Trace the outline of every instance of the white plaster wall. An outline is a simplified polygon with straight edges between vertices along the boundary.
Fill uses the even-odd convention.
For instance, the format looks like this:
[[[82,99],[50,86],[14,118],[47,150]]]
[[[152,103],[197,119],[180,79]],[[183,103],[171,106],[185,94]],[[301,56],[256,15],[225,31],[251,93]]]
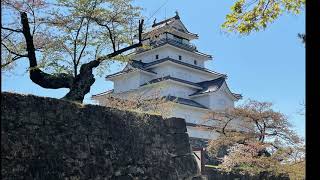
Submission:
[[[181,61],[194,65],[194,60],[198,61],[197,62],[197,65],[195,66],[204,67],[204,61],[203,59],[199,59],[199,57],[186,52],[185,51],[174,48],[169,48],[169,49],[168,53],[169,57],[174,59],[179,60],[179,55],[182,56],[182,60]]]
[[[169,88],[170,90],[169,91],[170,95],[183,98],[189,99],[189,95],[195,92],[195,89],[190,87],[188,87],[181,85],[171,83],[169,83],[173,85],[170,85]]]
[[[159,58],[157,59],[162,59],[168,57],[169,55],[168,48],[163,47],[159,47],[159,48],[147,51],[137,55],[135,55],[135,60],[140,60],[145,63],[149,63],[157,60],[156,57],[156,55],[159,55]]]
[[[201,58],[198,56],[191,53],[177,48],[173,48],[172,46],[164,46],[139,54],[135,55],[135,60],[141,60],[146,63],[152,62],[156,60],[156,55],[159,55],[159,59],[165,58],[169,57],[174,59],[179,60],[179,55],[183,56],[181,61],[194,65],[194,60],[197,60],[197,66],[204,67],[204,62],[208,59],[204,58]]]
[[[211,93],[209,97],[210,97],[210,109],[215,110],[222,110],[228,108],[233,108],[234,106],[234,102],[229,95],[224,92],[225,84],[224,84],[217,92]]]
[[[211,131],[206,131],[199,129],[195,127],[193,127],[187,126],[187,132],[190,138],[191,137],[201,138],[208,139],[212,139],[214,140],[218,138],[219,137],[219,133]]]
[[[170,75],[170,76],[185,80],[196,83],[198,82],[210,80],[217,78],[218,76],[211,74],[206,74],[199,71],[183,67],[176,65],[172,63],[167,62],[167,63],[161,65],[151,69],[158,74],[155,76],[158,78]]]
[[[126,74],[127,75],[117,77],[113,80],[114,84],[114,92],[117,93],[127,91],[129,90],[138,88],[140,85],[140,72],[130,72]]]
[[[208,125],[217,125],[219,121],[205,121],[203,117],[210,111],[190,107],[178,104],[176,104],[167,106],[172,108],[170,110],[168,109],[166,113],[165,117],[177,117],[182,118],[186,120],[186,122],[197,124]],[[215,132],[210,130],[202,129],[198,127],[187,126],[187,133],[188,133],[190,137],[204,138],[211,139],[216,139],[219,135],[219,134]],[[236,120],[231,121],[226,128],[226,130],[237,130],[249,132],[251,130],[247,128],[250,127],[254,128],[253,124],[250,125],[245,123],[246,122],[240,119],[236,119]],[[101,96],[97,97],[93,98],[99,103],[99,105],[105,106],[107,102],[105,96]],[[126,92],[127,93],[122,93],[118,94],[120,98],[122,98],[126,99],[126,97],[130,97],[130,93]],[[139,94],[136,91],[135,94]]]
[[[147,97],[151,97],[155,95],[156,94],[162,96],[167,96],[169,95],[184,98],[189,98],[189,94],[193,93],[195,90],[194,88],[183,86],[185,85],[180,85],[175,83],[171,81],[165,82],[163,82],[155,84],[151,84],[146,87],[141,88],[138,90],[140,94],[142,94]]]
[[[113,79],[114,85],[114,92],[117,93],[139,88],[140,86],[141,85],[146,83],[153,79],[157,78],[156,77],[155,75],[148,74],[140,71],[136,71],[134,72],[130,72],[124,75],[117,77]]]
[[[191,97],[190,99],[191,99],[209,108],[210,108],[210,96],[199,96],[197,97],[193,97],[195,98]]]
[[[182,118],[186,120],[186,122],[190,123],[206,125],[214,125],[214,122],[207,123],[209,122],[205,121],[205,117],[208,113],[209,111],[205,109],[188,106],[179,104],[176,104],[176,105],[172,107],[172,115],[171,113],[170,117],[177,117]]]
[[[140,75],[140,85],[144,84],[150,81],[151,81],[151,80],[156,78],[156,75],[153,75],[141,72]]]

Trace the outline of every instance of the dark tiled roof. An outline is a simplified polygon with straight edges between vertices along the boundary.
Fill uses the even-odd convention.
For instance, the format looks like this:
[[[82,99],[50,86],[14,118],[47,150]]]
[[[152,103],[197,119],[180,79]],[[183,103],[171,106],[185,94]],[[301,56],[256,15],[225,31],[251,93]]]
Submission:
[[[157,23],[155,23],[151,26],[153,27],[158,26],[160,25],[168,22],[175,19],[180,19],[180,18],[177,14],[176,16],[166,19]]]
[[[159,78],[154,79],[146,83],[141,85],[142,86],[155,83],[167,80],[171,80],[187,84],[201,88],[201,86],[196,83],[195,83],[181,79],[173,77],[172,78],[169,74],[169,76],[167,76]]]
[[[225,81],[225,77],[220,77],[218,78],[213,80],[200,82],[198,83],[197,84],[201,86],[203,89],[196,92],[190,95],[190,96],[202,94],[206,93],[213,92],[217,91],[222,86]]]
[[[129,61],[127,66],[130,65],[134,68],[138,69],[152,73],[156,74],[156,73],[148,69],[148,67],[158,64],[168,61],[174,62],[174,63],[182,65],[199,70],[210,73],[227,77],[226,76],[225,74],[218,73],[202,67],[197,66],[187,63],[180,61],[167,57],[167,58],[160,59],[149,63],[144,63],[140,61],[134,60]],[[110,75],[106,76],[106,78],[112,77],[118,75],[132,71],[132,69],[128,69],[124,68],[125,69],[121,71]]]
[[[151,44],[150,44],[152,47],[153,48],[149,49],[138,48],[135,53],[137,54],[148,51],[152,49],[157,48],[163,46],[167,44],[171,45],[175,47],[177,47],[184,50],[195,53],[199,55],[205,56],[209,58],[212,58],[212,56],[204,53],[199,52],[194,45],[180,43],[175,41],[176,40],[172,40],[169,38],[165,38],[163,39],[158,41]]]
[[[144,63],[141,61],[132,60],[128,62],[128,65],[130,65],[134,68],[138,69],[152,73],[155,73],[156,75],[156,73],[150,70],[144,68],[144,67],[146,63]]]
[[[242,99],[242,95],[240,94],[232,93],[236,98],[241,99]]]
[[[132,60],[128,62],[128,64],[135,68],[143,69],[143,67],[144,67],[146,63],[141,62],[143,61]]]
[[[177,13],[175,16],[161,21],[157,23],[154,23],[152,26],[152,28],[156,27],[165,23],[169,23],[174,21],[176,19],[180,19],[179,15]],[[187,30],[187,32],[184,32],[190,34],[194,36],[198,37],[198,35],[190,32]]]
[[[144,66],[146,64],[140,61],[132,60],[130,61],[129,61],[127,65],[123,70],[113,74],[108,75],[104,78],[107,78],[115,76],[126,73],[133,71],[135,69],[137,69],[145,71],[151,73],[156,74],[158,74],[148,69],[145,69]],[[127,68],[130,64],[133,68],[134,69],[130,68]]]
[[[169,61],[182,65],[186,66],[199,70],[206,72],[215,74],[219,75],[226,76],[225,74],[218,73],[202,67],[197,66],[177,60],[167,57],[168,58],[165,58],[158,60],[148,63],[145,63],[144,68],[147,68],[154,65],[159,64],[164,62]]]
[[[178,97],[172,96],[166,96],[165,99],[169,101],[175,102],[180,104],[192,106],[205,109],[209,109],[208,108],[199,103],[196,102],[192,100]]]
[[[133,71],[133,69],[126,69],[128,70],[123,70],[113,74],[108,75],[104,78],[108,78],[123,74]]]
[[[223,76],[216,79],[208,81],[205,81],[197,83],[199,85],[203,88],[203,89],[196,92],[188,96],[200,95],[201,94],[205,94],[210,92],[214,92],[220,89],[223,84],[225,81],[226,77]],[[241,94],[231,93],[236,99],[241,99],[242,97],[242,95]]]
[[[114,91],[114,89],[110,90],[97,94],[91,96],[93,97],[100,96],[107,94],[113,93]]]
[[[202,124],[198,124],[186,122],[187,127],[188,126],[195,127],[200,127],[213,130],[216,129],[218,129],[214,126],[211,126]]]
[[[178,97],[172,96],[168,95],[170,96],[161,97],[163,98],[167,101],[171,101],[177,103],[185,105],[187,105],[200,108],[207,109],[208,109],[208,108],[199,103],[196,102],[192,100]],[[99,96],[106,95],[104,94],[109,94],[114,92],[113,88],[112,90],[108,90],[108,91],[97,94],[92,96],[92,98]]]

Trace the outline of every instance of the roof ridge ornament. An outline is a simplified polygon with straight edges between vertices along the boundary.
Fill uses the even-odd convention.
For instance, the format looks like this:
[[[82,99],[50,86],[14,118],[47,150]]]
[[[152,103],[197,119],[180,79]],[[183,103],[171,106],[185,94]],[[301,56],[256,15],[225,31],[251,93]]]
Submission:
[[[157,24],[156,23],[156,17],[153,22],[153,25]]]
[[[179,14],[177,9],[175,12],[176,16],[175,14],[175,19],[180,19]]]

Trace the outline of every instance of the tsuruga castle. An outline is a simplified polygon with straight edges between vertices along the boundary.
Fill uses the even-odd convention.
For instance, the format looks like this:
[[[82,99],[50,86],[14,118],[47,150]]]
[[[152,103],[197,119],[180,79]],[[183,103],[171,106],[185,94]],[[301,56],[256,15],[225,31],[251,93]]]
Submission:
[[[167,117],[177,117],[185,119],[187,124],[187,129],[189,136],[194,138],[209,139],[213,138],[217,135],[210,129],[210,125],[202,119],[210,112],[223,110],[234,107],[234,103],[243,97],[239,94],[233,93],[229,88],[226,81],[227,77],[226,75],[206,68],[204,65],[206,61],[212,61],[212,56],[201,52],[190,41],[198,39],[198,35],[188,31],[182,22],[177,12],[175,16],[160,22],[154,22],[151,28],[142,35],[144,40],[143,43],[147,48],[137,48],[131,55],[132,58],[123,70],[114,74],[108,75],[105,79],[114,82],[114,89],[93,96],[92,98],[97,101],[100,105],[107,105],[106,99],[111,96],[130,100],[133,94],[139,94],[139,97],[146,99],[155,98],[155,94],[160,97],[164,97],[173,106],[168,106],[171,110]]]

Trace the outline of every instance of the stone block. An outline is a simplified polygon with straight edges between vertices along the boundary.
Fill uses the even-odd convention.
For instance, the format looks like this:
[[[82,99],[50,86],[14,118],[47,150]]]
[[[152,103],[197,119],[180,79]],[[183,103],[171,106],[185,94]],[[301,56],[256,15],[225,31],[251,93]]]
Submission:
[[[168,128],[168,130],[172,133],[182,133],[187,132],[186,124],[185,120],[181,118],[177,118],[173,117],[174,118],[169,118],[164,120],[165,124]]]

